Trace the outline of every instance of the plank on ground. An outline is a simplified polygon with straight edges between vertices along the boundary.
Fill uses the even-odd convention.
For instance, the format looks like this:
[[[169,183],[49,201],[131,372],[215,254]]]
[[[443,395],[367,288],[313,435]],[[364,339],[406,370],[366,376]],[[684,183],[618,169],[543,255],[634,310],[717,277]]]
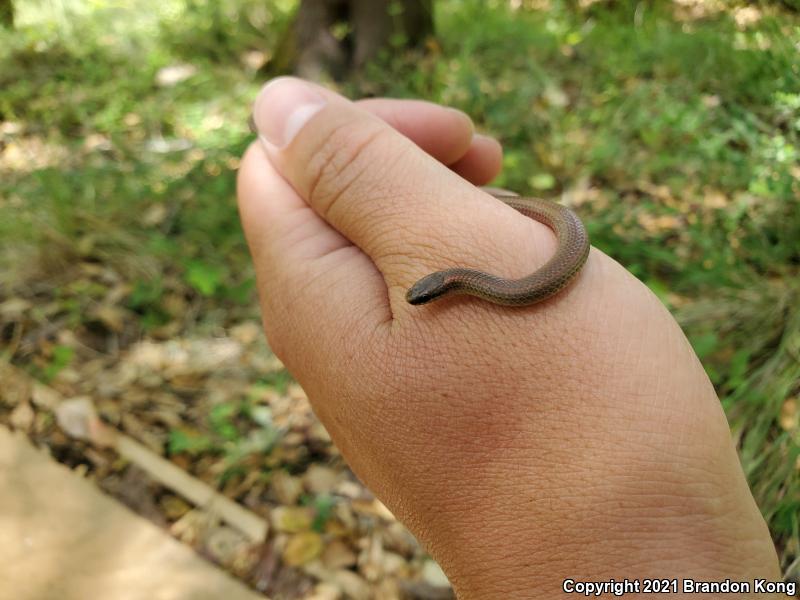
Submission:
[[[0,426],[0,582],[0,600],[84,600],[88,598],[107,598],[117,600],[255,600],[263,598],[200,557],[149,522],[133,513],[32,446],[27,439]]]

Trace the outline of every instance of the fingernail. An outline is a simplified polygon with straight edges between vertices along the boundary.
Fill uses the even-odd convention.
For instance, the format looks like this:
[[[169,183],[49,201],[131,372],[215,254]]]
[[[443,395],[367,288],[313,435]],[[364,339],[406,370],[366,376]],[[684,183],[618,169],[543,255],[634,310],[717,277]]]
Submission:
[[[263,87],[254,104],[253,117],[257,129],[262,140],[275,147],[282,148],[288,145],[311,117],[319,111],[326,103],[325,98],[309,84],[302,80],[291,77],[279,77],[269,82]]]

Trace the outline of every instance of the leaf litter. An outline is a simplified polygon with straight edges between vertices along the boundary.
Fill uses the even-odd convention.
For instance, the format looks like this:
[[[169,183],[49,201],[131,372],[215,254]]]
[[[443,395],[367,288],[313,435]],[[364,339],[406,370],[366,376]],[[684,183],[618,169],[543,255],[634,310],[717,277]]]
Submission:
[[[37,294],[0,295],[1,348],[13,362],[0,361],[0,422],[27,435],[52,456],[248,584],[272,598],[345,599],[454,598],[446,578],[413,537],[352,474],[311,409],[308,398],[265,344],[258,320],[248,318],[205,336],[133,338],[130,325],[135,318],[122,303],[131,289],[111,280],[85,323],[77,326]]]

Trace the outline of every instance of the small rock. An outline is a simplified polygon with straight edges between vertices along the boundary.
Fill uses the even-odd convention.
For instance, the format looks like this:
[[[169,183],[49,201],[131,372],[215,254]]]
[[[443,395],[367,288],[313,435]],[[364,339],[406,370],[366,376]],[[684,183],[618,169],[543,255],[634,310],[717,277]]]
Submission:
[[[90,424],[93,420],[97,420],[97,416],[92,402],[89,397],[78,397],[61,402],[55,409],[56,420],[60,428],[71,437],[83,440],[88,440],[90,436]]]

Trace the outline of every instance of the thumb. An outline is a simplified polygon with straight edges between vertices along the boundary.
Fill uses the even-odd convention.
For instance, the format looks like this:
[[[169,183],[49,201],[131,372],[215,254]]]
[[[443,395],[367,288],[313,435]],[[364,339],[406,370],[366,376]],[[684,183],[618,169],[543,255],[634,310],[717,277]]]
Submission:
[[[253,117],[271,165],[321,219],[367,256],[382,280],[389,319],[401,318],[416,309],[407,305],[404,294],[409,286],[429,272],[456,265],[494,270],[507,277],[521,277],[543,262],[554,246],[554,240],[543,225],[530,221],[462,179],[383,121],[343,97],[322,88],[294,78],[277,78],[264,87],[255,104]],[[326,292],[338,297],[353,296],[342,287],[338,293],[335,288]],[[337,285],[346,287],[353,282],[341,279]],[[498,231],[504,231],[502,240],[493,239]],[[363,274],[353,273],[354,281]]]

